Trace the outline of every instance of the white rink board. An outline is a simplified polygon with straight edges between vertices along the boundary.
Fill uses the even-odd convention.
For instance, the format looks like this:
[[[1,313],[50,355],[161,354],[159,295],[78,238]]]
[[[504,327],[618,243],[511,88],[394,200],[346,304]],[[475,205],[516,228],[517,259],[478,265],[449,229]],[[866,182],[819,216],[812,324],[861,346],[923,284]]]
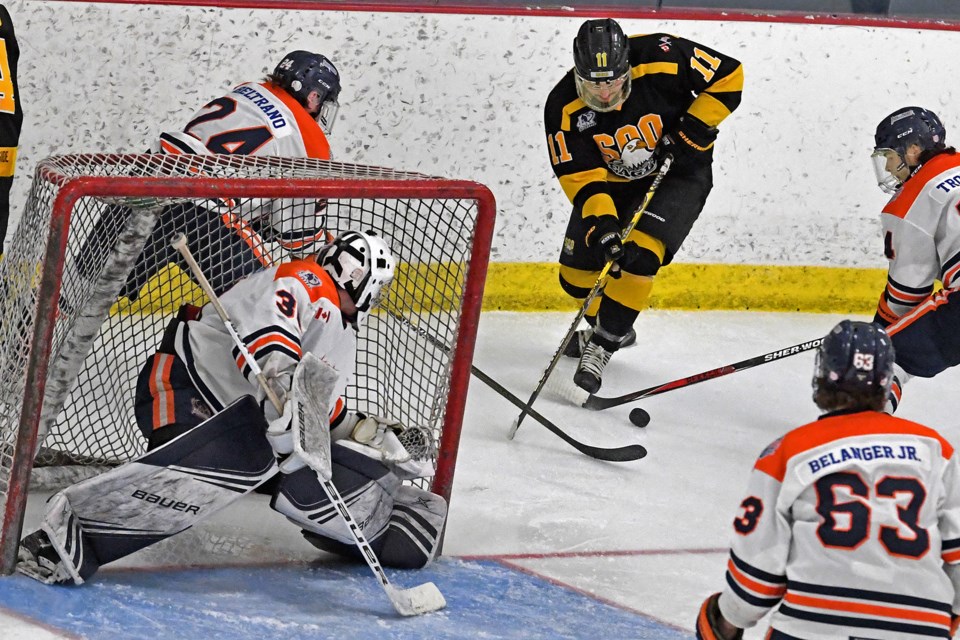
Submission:
[[[493,189],[499,208],[492,260],[504,262],[554,261],[570,208],[552,175],[543,141],[542,108],[547,92],[571,64],[570,45],[582,18],[260,10],[15,0],[8,2],[22,50],[20,75],[25,121],[13,198],[14,217],[22,207],[33,167],[40,158],[56,153],[144,151],[162,129],[180,129],[200,106],[240,82],[257,79],[291,49],[310,48],[332,56],[345,78],[341,112],[331,141],[335,159],[479,181]],[[869,158],[874,127],[883,116],[906,103],[917,103],[937,111],[949,129],[960,120],[952,108],[958,89],[945,80],[942,61],[960,57],[960,39],[955,32],[844,26],[734,22],[622,20],[624,28],[631,33],[662,31],[687,36],[742,60],[746,78],[743,105],[720,127],[714,192],[677,261],[691,262],[881,267],[878,212],[885,198],[875,185]]]

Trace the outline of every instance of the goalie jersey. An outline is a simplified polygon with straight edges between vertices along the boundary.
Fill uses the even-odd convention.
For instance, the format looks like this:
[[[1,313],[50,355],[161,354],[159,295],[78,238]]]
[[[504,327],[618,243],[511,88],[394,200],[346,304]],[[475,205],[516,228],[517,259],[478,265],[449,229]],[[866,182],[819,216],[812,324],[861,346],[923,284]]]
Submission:
[[[933,157],[912,176],[884,207],[881,217],[884,237],[885,254],[889,262],[887,286],[878,304],[877,318],[887,324],[892,323],[924,302],[933,291],[935,280],[940,280],[947,290],[960,287],[960,218],[957,211],[960,204],[960,154],[943,153]]]
[[[879,412],[836,412],[796,429],[768,447],[758,458],[734,524],[735,533],[727,566],[726,585],[718,603],[724,617],[739,628],[751,627],[773,607],[771,627],[788,636],[808,640],[832,639],[891,640],[951,637],[952,615],[960,609],[957,593],[960,582],[960,468],[954,448],[933,429]]]
[[[329,400],[335,419],[343,410],[342,395],[355,370],[356,330],[341,314],[337,289],[329,274],[310,258],[285,263],[254,274],[240,281],[219,298],[240,336],[268,380],[279,390],[289,390],[294,372],[304,353],[311,352],[336,370],[340,375]],[[244,394],[254,394],[270,416],[264,392],[215,310],[208,304],[202,310],[200,319],[181,323],[177,329],[174,348],[185,365],[193,384],[213,410],[218,412]]]
[[[245,83],[237,86],[231,92],[204,105],[181,131],[162,133],[153,148],[154,152],[173,154],[225,154],[330,160],[331,152],[327,138],[320,126],[301,104],[280,87],[271,83]],[[235,216],[245,223],[253,223],[270,240],[276,240],[286,249],[298,251],[324,238],[322,218],[325,202],[307,199],[279,199],[273,200],[224,198],[218,201],[209,201],[206,206],[228,217]]]

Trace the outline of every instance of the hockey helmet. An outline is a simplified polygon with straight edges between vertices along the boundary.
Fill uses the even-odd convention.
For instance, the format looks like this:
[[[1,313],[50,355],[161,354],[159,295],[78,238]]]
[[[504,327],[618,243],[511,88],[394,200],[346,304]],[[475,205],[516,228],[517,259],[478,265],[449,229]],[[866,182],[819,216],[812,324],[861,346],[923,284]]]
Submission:
[[[918,145],[920,152],[945,148],[945,128],[936,114],[920,107],[904,107],[885,117],[877,127],[875,134],[875,146],[872,156],[875,171],[880,188],[887,193],[894,193],[910,175],[912,167],[907,163],[907,150],[914,144]]]
[[[859,397],[885,397],[892,383],[895,355],[891,339],[878,324],[864,322],[843,320],[826,336],[817,353],[813,385],[815,398],[818,391],[840,391]]]
[[[319,108],[316,113],[312,114],[325,133],[330,133],[339,108],[338,98],[341,90],[339,73],[331,61],[321,54],[298,50],[287,54],[275,68],[273,76],[279,84],[307,109],[310,92],[316,91],[319,97]]]
[[[626,36],[617,22],[610,18],[590,20],[583,23],[573,43],[575,81],[579,97],[591,109],[602,112],[613,110],[620,106],[629,96],[631,87],[629,48]]]
[[[360,313],[364,314],[377,304],[394,277],[396,261],[385,241],[373,229],[362,232],[348,231],[335,238],[333,242],[321,249],[317,256],[317,263],[331,275],[335,283],[349,295]]]

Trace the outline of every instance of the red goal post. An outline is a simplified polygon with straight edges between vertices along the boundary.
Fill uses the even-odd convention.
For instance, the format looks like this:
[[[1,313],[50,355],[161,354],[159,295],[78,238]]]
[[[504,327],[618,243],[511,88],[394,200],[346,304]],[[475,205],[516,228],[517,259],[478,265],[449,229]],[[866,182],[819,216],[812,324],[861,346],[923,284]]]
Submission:
[[[406,423],[428,426],[434,434],[436,474],[428,488],[441,496],[450,497],[495,217],[494,195],[482,184],[374,167],[304,159],[146,154],[82,154],[51,157],[38,164],[24,213],[0,263],[0,490],[0,574],[13,572],[33,466],[101,468],[122,463],[142,453],[146,446],[133,418],[133,390],[139,365],[156,349],[167,319],[184,302],[202,303],[205,298],[186,273],[165,255],[151,256],[145,245],[172,236],[185,221],[204,215],[230,229],[229,242],[211,238],[209,251],[226,265],[240,259],[237,246],[267,267],[290,257],[287,229],[325,229],[335,234],[349,229],[374,228],[382,234],[398,257],[398,274],[381,306],[361,328],[356,377],[346,393],[351,408],[395,417]],[[213,287],[228,288],[230,272]]]

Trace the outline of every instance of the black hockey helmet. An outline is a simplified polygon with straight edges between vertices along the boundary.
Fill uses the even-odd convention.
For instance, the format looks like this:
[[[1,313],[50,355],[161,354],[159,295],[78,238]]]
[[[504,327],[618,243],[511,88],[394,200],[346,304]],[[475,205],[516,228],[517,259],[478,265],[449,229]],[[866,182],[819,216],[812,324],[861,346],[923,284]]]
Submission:
[[[274,70],[273,78],[281,87],[292,95],[300,104],[309,109],[308,99],[311,92],[316,91],[319,97],[320,104],[317,112],[312,114],[327,134],[331,131],[339,108],[338,98],[341,90],[339,73],[333,63],[323,55],[306,51],[298,50],[286,54]]]
[[[912,106],[902,108],[885,117],[878,125],[875,134],[875,146],[872,156],[879,186],[888,193],[895,192],[909,176],[912,168],[907,162],[907,149],[912,145],[917,144],[921,151],[935,151],[945,148],[945,128],[936,114],[924,108]]]
[[[817,353],[813,386],[815,399],[821,391],[846,393],[856,398],[868,399],[886,396],[892,382],[895,356],[892,342],[884,330],[877,324],[857,321],[843,320],[826,336]]]
[[[574,63],[577,88],[579,96],[590,108],[600,111],[609,111],[620,105],[630,94],[630,73],[629,48],[627,38],[619,25],[614,19],[607,19],[586,20],[580,28],[573,44]],[[598,91],[604,84],[615,89],[614,95],[607,97],[601,97]]]

